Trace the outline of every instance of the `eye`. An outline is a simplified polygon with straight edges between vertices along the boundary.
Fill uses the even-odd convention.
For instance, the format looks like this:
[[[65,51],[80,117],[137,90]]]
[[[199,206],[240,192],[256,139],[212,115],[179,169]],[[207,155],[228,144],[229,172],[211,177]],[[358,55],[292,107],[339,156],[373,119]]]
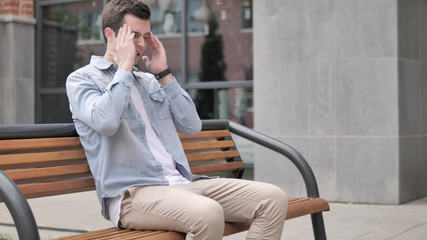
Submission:
[[[151,34],[148,33],[144,35],[144,39],[146,40],[150,39]]]

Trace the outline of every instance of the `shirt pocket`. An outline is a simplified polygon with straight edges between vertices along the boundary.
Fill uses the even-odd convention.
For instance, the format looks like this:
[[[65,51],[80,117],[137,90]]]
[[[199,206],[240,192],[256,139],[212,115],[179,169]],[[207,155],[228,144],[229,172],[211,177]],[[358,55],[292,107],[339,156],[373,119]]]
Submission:
[[[150,97],[153,101],[153,105],[154,109],[158,116],[160,120],[172,119],[169,101],[167,97],[165,92],[161,89],[156,92],[150,94]]]

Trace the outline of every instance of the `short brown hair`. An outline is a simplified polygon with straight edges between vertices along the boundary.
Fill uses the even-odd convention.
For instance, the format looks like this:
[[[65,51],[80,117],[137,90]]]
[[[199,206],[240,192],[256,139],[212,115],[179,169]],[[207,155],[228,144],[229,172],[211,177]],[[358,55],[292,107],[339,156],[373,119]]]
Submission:
[[[105,32],[104,32],[107,27],[109,27],[114,30],[117,37],[117,34],[119,29],[122,25],[124,15],[129,13],[135,15],[135,16],[144,20],[150,20],[151,15],[151,11],[149,7],[141,0],[112,0],[104,7],[102,17],[102,28],[104,36],[106,42]]]

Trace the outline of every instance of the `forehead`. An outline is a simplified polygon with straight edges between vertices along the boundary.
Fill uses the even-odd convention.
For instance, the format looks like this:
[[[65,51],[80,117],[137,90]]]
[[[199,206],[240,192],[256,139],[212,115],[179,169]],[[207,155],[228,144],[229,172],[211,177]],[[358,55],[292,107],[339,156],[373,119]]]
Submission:
[[[132,31],[138,32],[143,34],[149,32],[150,32],[150,21],[141,19],[132,14],[126,14],[123,18],[123,24],[126,24],[132,27]]]

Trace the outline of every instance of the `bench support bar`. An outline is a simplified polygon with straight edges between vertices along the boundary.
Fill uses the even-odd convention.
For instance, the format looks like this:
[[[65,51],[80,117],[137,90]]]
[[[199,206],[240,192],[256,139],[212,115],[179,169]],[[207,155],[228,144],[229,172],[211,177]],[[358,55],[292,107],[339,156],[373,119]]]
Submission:
[[[40,240],[40,238],[35,219],[31,209],[27,201],[21,192],[11,179],[2,171],[0,169],[0,199],[5,203],[8,208],[10,212],[14,222],[20,239],[31,240]]]

